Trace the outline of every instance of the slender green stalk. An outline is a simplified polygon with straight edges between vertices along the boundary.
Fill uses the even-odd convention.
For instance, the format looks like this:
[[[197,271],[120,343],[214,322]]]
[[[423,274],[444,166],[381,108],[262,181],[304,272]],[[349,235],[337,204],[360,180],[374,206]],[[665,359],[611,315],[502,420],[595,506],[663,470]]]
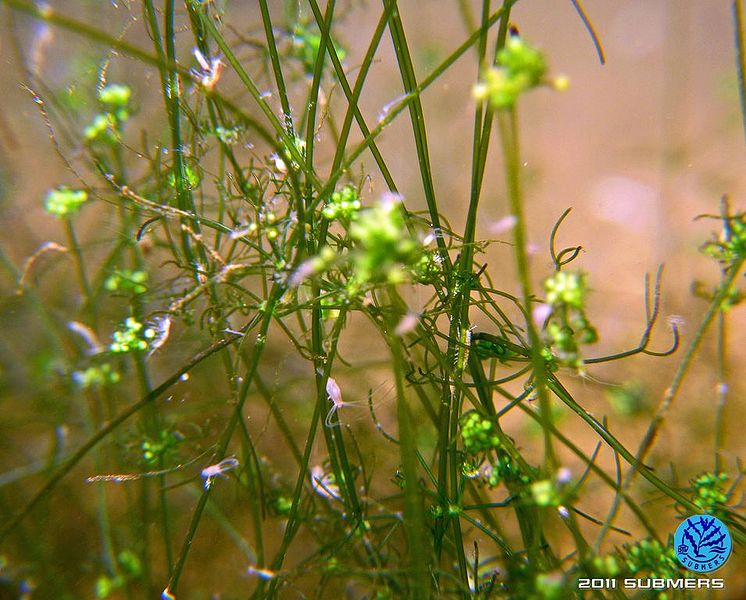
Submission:
[[[92,293],[80,245],[77,238],[72,220],[66,217],[64,224],[67,242],[74,259],[80,289],[83,295],[84,305],[88,310],[92,329],[96,332],[97,324],[96,306],[92,299]],[[100,530],[103,562],[109,575],[115,578],[119,573],[119,568],[117,563],[108,511],[106,490],[103,485],[98,485],[96,490],[97,502],[97,517]],[[95,429],[95,420],[90,407],[86,405],[85,412],[85,420],[89,436]],[[97,450],[94,454],[94,465],[99,471],[103,464],[100,454]],[[96,399],[100,395],[96,394]]]
[[[702,341],[712,322],[722,309],[722,305],[746,262],[746,258],[741,258],[731,265],[708,309],[690,344],[685,352],[669,386],[666,390],[653,418],[641,442],[636,455],[635,467],[627,476],[632,477],[635,471],[645,460],[652,448],[658,432],[679,391]]]
[[[275,40],[273,24],[269,11],[266,0],[260,0],[259,4],[261,11],[263,25],[269,54],[283,112],[283,118],[286,130],[289,135],[294,135],[294,129],[292,117],[292,112],[284,77],[280,58]]]
[[[515,109],[497,114],[503,153],[510,211],[517,220],[513,228],[514,244],[514,253],[518,277],[521,287],[524,312],[527,316],[526,329],[528,333],[536,392],[538,397],[542,418],[547,426],[543,428],[545,454],[544,467],[547,475],[556,471],[557,463],[548,426],[551,422],[551,406],[546,392],[547,372],[545,360],[542,354],[542,343],[533,320],[531,303],[533,298],[531,277],[527,249],[526,218],[521,187],[520,174],[522,167],[519,149],[517,117]]]
[[[638,455],[634,455],[610,433],[604,425],[600,423],[589,413],[578,404],[556,378],[552,377],[548,383],[549,388],[574,412],[579,416],[610,446],[632,467],[628,473],[621,487],[622,492],[626,493],[633,475],[638,473],[663,493],[682,506],[693,512],[697,512],[697,505],[682,494],[667,484],[650,469],[643,465]],[[733,538],[746,541],[746,528],[739,524],[733,523]]]
[[[229,421],[222,433],[214,454],[214,459],[217,463],[225,457],[232,437],[238,423],[243,417],[243,409],[263,352],[266,345],[267,334],[276,303],[284,290],[280,286],[275,286],[270,295],[263,314],[258,314],[254,320],[255,324],[259,323],[259,329],[253,355],[237,397],[235,408]],[[164,593],[176,595],[179,582],[198,527],[209,498],[211,486],[206,486],[193,512],[189,527],[181,550],[178,556]]]
[[[333,43],[327,43],[326,48],[339,83],[347,100],[349,109],[354,117],[364,137],[371,139],[369,148],[387,184],[392,191],[396,190],[393,178],[384,160],[382,155],[374,141],[369,128],[358,106],[358,98],[350,88],[347,77],[338,57]],[[310,5],[323,36],[330,39],[330,31],[325,21],[322,17],[316,0],[310,0]],[[385,6],[384,13],[389,19],[393,11],[393,6]],[[333,170],[333,174],[330,178],[330,183],[336,183],[338,178],[337,171]],[[360,90],[364,81],[364,72],[367,76],[367,69],[359,74]],[[370,51],[365,60],[372,60],[373,56]],[[371,42],[370,48],[375,49],[375,45]]]
[[[96,309],[92,299],[92,291],[87,275],[85,263],[82,254],[81,248],[77,238],[73,224],[71,219],[64,219],[64,223],[68,246],[73,256],[75,262],[79,285],[83,295],[84,306],[88,309],[92,327],[95,329],[97,320],[96,315]]]
[[[412,568],[411,598],[423,600],[430,597],[430,560],[431,550],[426,538],[423,499],[420,491],[416,457],[417,452],[416,433],[405,394],[404,385],[405,364],[401,340],[395,335],[388,335],[387,342],[391,352],[396,390],[397,416],[400,444],[400,459],[403,467],[404,479],[405,511],[404,521]],[[390,323],[390,332],[395,328],[396,320]]]
[[[722,468],[722,454],[725,430],[725,411],[727,404],[729,392],[727,351],[728,345],[728,317],[727,312],[721,309],[718,315],[717,328],[717,376],[716,399],[716,410],[714,442],[714,473],[720,473]]]
[[[324,68],[327,46],[331,49],[331,55],[336,56],[336,51],[330,37],[330,31],[326,24],[332,22],[336,3],[335,0],[328,0],[326,10],[326,14],[322,17],[319,13],[316,17],[322,32],[313,72],[313,79],[310,87],[306,104],[306,126],[305,145],[307,165],[314,165],[314,152],[317,129],[317,113],[321,83],[324,72]],[[305,193],[306,197],[311,197],[313,183],[311,178],[307,178]],[[318,5],[313,7],[318,9]]]
[[[733,5],[733,10],[736,56],[736,68],[738,76],[739,86],[740,111],[742,116],[742,125],[744,129],[744,134],[746,138],[746,37],[744,31],[744,9],[743,0],[734,0]]]

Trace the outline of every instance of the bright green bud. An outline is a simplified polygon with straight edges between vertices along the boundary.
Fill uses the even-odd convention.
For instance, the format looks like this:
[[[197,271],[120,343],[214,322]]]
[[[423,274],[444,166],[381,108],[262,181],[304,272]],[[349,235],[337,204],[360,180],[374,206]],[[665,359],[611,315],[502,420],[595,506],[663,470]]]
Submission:
[[[147,350],[148,346],[148,337],[154,338],[154,331],[150,328],[144,329],[144,325],[132,317],[128,317],[125,321],[123,328],[114,332],[112,338],[112,342],[109,347],[110,351],[115,354],[119,353],[140,352]],[[148,332],[153,335],[148,336]]]
[[[130,100],[132,92],[128,85],[116,84],[110,84],[99,90],[98,97],[100,102],[108,108],[111,109],[121,109],[126,108]]]
[[[621,568],[615,556],[611,555],[604,556],[606,557],[599,556],[595,556],[592,561],[594,573],[603,577],[615,578],[621,573]]]
[[[554,483],[550,480],[542,480],[536,482],[531,485],[531,493],[534,503],[539,506],[557,506],[561,503],[559,492]]]
[[[148,278],[148,273],[144,271],[123,269],[116,271],[104,281],[104,288],[112,292],[117,291],[121,291],[137,295],[145,293],[148,289],[145,283]]]
[[[200,181],[200,177],[199,173],[188,165],[184,165],[184,176],[183,180],[186,185],[186,190],[192,190],[198,187]],[[176,187],[176,178],[174,173],[172,170],[168,176],[168,182],[171,187],[175,189]]]
[[[529,45],[519,36],[511,36],[502,50],[498,53],[497,60],[498,64],[503,67],[510,78],[521,78],[526,80],[526,89],[539,85],[542,81],[546,72],[546,64],[542,53]]]
[[[459,420],[463,445],[464,449],[467,454],[479,454],[500,447],[501,442],[494,422],[489,418],[480,414],[475,411],[469,411],[461,416]]]
[[[116,588],[113,580],[107,577],[102,575],[96,581],[96,588],[95,590],[96,598],[100,599],[104,599],[108,597]]]
[[[73,381],[80,387],[84,389],[93,388],[97,388],[107,384],[115,384],[119,382],[121,378],[120,374],[116,371],[112,369],[108,363],[104,363],[98,367],[93,366],[88,368],[83,371],[77,371],[72,374]]]
[[[91,125],[87,126],[84,131],[84,136],[87,142],[91,142],[98,141],[106,143],[113,143],[117,138],[115,127],[116,122],[114,116],[106,113],[102,113],[95,116]]]
[[[559,271],[543,283],[547,294],[547,302],[555,306],[563,304],[581,310],[584,308],[585,295],[586,290],[585,283],[585,274],[580,272],[569,272]]]
[[[561,572],[541,573],[536,578],[535,586],[541,600],[561,600],[568,597],[564,585],[564,579]]]
[[[142,572],[142,565],[140,560],[136,554],[130,550],[126,549],[119,553],[118,558],[119,563],[121,564],[124,571],[129,575],[136,578],[140,576]]]
[[[281,496],[276,499],[274,503],[274,507],[277,513],[283,515],[289,514],[292,507],[292,500],[285,497]]]
[[[50,214],[59,217],[68,217],[77,213],[88,198],[88,193],[84,190],[72,190],[64,186],[49,191],[46,196],[44,204],[45,210]]]
[[[487,99],[494,109],[509,109],[513,107],[521,94],[543,83],[546,71],[546,66],[544,58],[541,52],[525,43],[521,37],[513,36],[508,41],[503,49],[498,53],[497,60],[498,66],[489,68],[483,73],[482,82],[475,87],[474,94],[477,99]]]

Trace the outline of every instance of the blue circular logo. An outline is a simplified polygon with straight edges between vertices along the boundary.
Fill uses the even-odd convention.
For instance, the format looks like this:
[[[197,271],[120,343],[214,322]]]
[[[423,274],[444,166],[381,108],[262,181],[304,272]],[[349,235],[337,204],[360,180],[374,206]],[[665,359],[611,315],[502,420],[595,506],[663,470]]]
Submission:
[[[732,548],[732,542],[730,534],[724,523],[715,517],[708,515],[695,515],[688,518],[678,526],[674,538],[674,546],[678,560],[687,569],[700,572],[711,572],[722,566],[729,558]]]

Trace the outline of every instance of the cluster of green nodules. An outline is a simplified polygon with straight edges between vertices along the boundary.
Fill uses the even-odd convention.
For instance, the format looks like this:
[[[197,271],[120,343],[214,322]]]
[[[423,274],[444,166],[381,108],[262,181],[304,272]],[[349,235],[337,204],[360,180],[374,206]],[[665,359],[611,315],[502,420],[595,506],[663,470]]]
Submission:
[[[509,453],[502,449],[496,449],[497,459],[493,462],[486,463],[486,466],[476,471],[476,475],[492,489],[503,483],[527,485],[531,482],[531,478],[510,455]]]
[[[75,190],[64,186],[50,190],[45,197],[44,205],[45,211],[54,216],[62,218],[67,218],[77,214],[82,206],[88,199],[88,193],[84,190]]]
[[[200,173],[188,164],[183,164],[183,181],[186,189],[191,190],[195,189],[199,186],[201,179]],[[168,176],[168,182],[169,186],[175,189],[177,188],[177,179],[172,170]]]
[[[332,210],[339,216],[346,214],[351,218],[348,227],[348,233],[351,244],[349,255],[350,274],[346,291],[349,296],[354,296],[369,287],[380,284],[397,284],[405,281],[410,277],[417,278],[430,267],[423,265],[423,259],[426,255],[423,244],[408,231],[404,211],[399,198],[393,195],[385,197],[372,207],[361,209],[356,209],[356,202],[348,187],[337,199],[335,206]]]
[[[223,143],[227,145],[233,145],[238,143],[242,134],[241,128],[237,126],[230,128],[219,126],[214,129],[215,136]]]
[[[442,274],[441,264],[436,251],[427,250],[423,241],[409,230],[406,211],[399,196],[388,192],[373,206],[363,207],[357,187],[346,185],[333,193],[321,209],[321,216],[330,223],[342,227],[342,234],[337,230],[328,238],[333,245],[323,246],[316,255],[306,260],[289,277],[289,286],[296,287],[308,278],[324,275],[322,303],[327,315],[334,316],[334,308],[360,299],[370,290],[378,286],[413,281],[421,283],[431,283]]]
[[[746,258],[746,213],[738,213],[734,215],[727,214],[723,216],[723,231],[718,235],[713,234],[712,238],[702,245],[701,250],[704,254],[711,257],[720,262],[724,269],[728,269],[735,263]],[[724,296],[721,301],[720,306],[721,310],[727,310],[741,303],[746,295],[734,285],[724,292]],[[718,288],[711,294],[704,290],[704,284],[695,283],[694,294],[710,300],[724,291]]]
[[[133,352],[142,352],[148,349],[151,342],[155,339],[157,334],[154,328],[146,326],[133,317],[128,317],[125,321],[121,329],[114,332],[112,336],[112,342],[109,347],[110,352],[117,354],[121,354]]]
[[[528,357],[528,351],[515,344],[509,342],[506,338],[482,332],[472,334],[470,347],[481,360],[496,358],[502,362],[506,362],[518,357]]]
[[[739,213],[732,216],[727,216],[723,219],[725,224],[723,230],[719,236],[715,236],[704,244],[701,249],[703,253],[717,260],[727,266],[729,266],[738,260],[746,257],[746,213]]]
[[[514,107],[520,95],[536,87],[545,83],[547,67],[543,54],[537,49],[528,44],[519,36],[513,35],[508,40],[503,48],[498,52],[496,65],[486,69],[483,73],[482,80],[474,89],[474,94],[477,99],[487,100],[492,108],[499,110],[508,110]],[[568,86],[566,78],[557,78],[552,83],[556,89],[564,89]]]
[[[111,145],[119,141],[121,134],[121,126],[130,118],[132,110],[130,104],[132,92],[130,87],[122,84],[110,84],[98,90],[98,100],[102,110],[84,130],[84,138],[90,143],[99,143]]]
[[[547,479],[543,479],[535,482],[531,484],[530,489],[531,497],[534,504],[544,507],[555,507],[560,505],[562,501],[561,491],[554,481]]]
[[[117,561],[121,569],[120,573],[113,577],[102,575],[97,579],[95,589],[96,598],[101,599],[105,599],[115,592],[119,590],[130,580],[135,580],[139,579],[142,573],[142,565],[139,559],[135,553],[129,550],[123,550],[117,557]]]
[[[717,516],[724,519],[728,513],[725,507],[733,493],[725,487],[729,478],[727,474],[714,472],[707,472],[700,475],[691,481],[693,489],[692,500],[699,508],[703,513]]]
[[[468,454],[474,455],[484,453],[499,448],[501,443],[497,428],[494,420],[473,410],[465,413],[460,417],[459,422],[461,435],[464,451]]]
[[[648,539],[616,551],[617,553],[591,556],[584,562],[580,572],[570,575],[557,571],[537,575],[534,584],[534,590],[540,598],[560,600],[577,596],[577,586],[576,577],[615,578],[626,576],[655,579],[678,579],[680,571],[673,548],[666,547],[656,540]],[[669,597],[665,592],[653,592],[655,598],[663,600]]]
[[[115,271],[104,281],[104,287],[107,291],[114,292],[121,292],[134,295],[139,295],[145,293],[148,289],[146,284],[148,277],[148,272],[140,270],[121,269]]]
[[[350,224],[349,235],[355,246],[352,258],[356,279],[361,283],[400,283],[406,280],[406,267],[418,264],[423,250],[421,243],[410,235],[407,229],[401,203],[392,197],[383,199],[373,207],[360,211],[356,220]]]
[[[361,209],[362,205],[357,188],[351,185],[346,185],[340,190],[334,192],[329,200],[322,209],[322,216],[329,221],[338,220],[351,220],[355,218]]]
[[[80,387],[84,389],[99,388],[108,385],[112,385],[118,383],[121,379],[120,373],[113,369],[110,364],[106,363],[97,366],[92,366],[82,371],[75,371],[72,375],[73,381]]]
[[[157,465],[170,454],[174,452],[179,444],[184,440],[184,436],[177,431],[166,429],[159,431],[156,439],[150,438],[146,438],[140,445],[142,452],[142,458],[145,463],[149,465]]]
[[[611,554],[604,556],[597,555],[593,557],[590,564],[591,572],[594,576],[606,578],[614,578],[621,574],[622,570],[617,557]]]
[[[673,547],[663,545],[657,540],[646,539],[628,547],[626,552],[625,563],[628,572],[633,575],[644,575],[651,578],[676,578],[680,570]]]
[[[553,355],[561,364],[580,369],[584,366],[580,351],[580,344],[590,344],[596,342],[598,338],[597,331],[590,323],[585,314],[586,288],[585,274],[581,272],[570,272],[558,271],[544,282],[547,303],[551,308],[551,315],[546,326],[546,335]]]

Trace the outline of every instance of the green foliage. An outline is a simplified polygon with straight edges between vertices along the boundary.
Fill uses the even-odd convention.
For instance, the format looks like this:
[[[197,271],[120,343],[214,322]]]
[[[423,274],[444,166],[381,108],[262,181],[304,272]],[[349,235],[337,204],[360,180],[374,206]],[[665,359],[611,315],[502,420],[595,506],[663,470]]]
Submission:
[[[746,218],[724,212],[723,232],[703,247],[720,264],[723,280],[707,296],[711,308],[648,430],[648,443],[634,453],[618,436],[618,415],[630,419],[648,413],[643,390],[631,384],[606,390],[616,414],[608,416],[595,388],[567,384],[568,375],[637,355],[667,356],[677,349],[680,337],[674,323],[670,350],[648,348],[660,313],[660,278],[647,283],[645,328],[638,347],[588,359],[584,347],[600,337],[587,315],[588,285],[584,270],[563,268],[579,257],[580,248],[553,249],[563,214],[550,234],[550,261],[529,259],[527,247],[536,227],[523,194],[518,111],[523,94],[540,86],[567,87],[565,78],[550,78],[543,53],[509,31],[511,1],[494,8],[429,74],[415,73],[403,4],[384,2],[379,24],[348,54],[337,42],[345,12],[334,3],[288,4],[285,22],[265,0],[256,3],[257,27],[249,29],[221,2],[142,3],[142,15],[124,28],[145,28],[119,38],[46,7],[5,0],[6,4],[108,47],[97,77],[102,83],[126,64],[128,85],[114,83],[83,91],[99,103],[95,117],[68,114],[71,105],[37,98],[57,148],[81,180],[83,189],[55,188],[44,199],[47,212],[60,218],[66,243],[40,249],[22,268],[8,267],[20,291],[6,306],[22,305],[44,325],[43,369],[27,369],[38,389],[29,395],[43,410],[23,406],[17,421],[71,428],[73,440],[27,471],[46,481],[2,527],[3,542],[55,489],[83,460],[91,485],[68,480],[85,534],[101,543],[97,566],[89,555],[61,585],[54,580],[55,551],[18,546],[46,587],[61,586],[60,597],[176,597],[214,585],[209,593],[274,599],[293,592],[307,597],[561,599],[576,596],[576,577],[679,576],[674,554],[649,522],[662,510],[649,508],[651,488],[671,512],[708,511],[733,524],[734,538],[746,538],[716,453],[716,468],[681,488],[662,475],[648,455],[698,344],[714,318],[741,301],[733,283],[746,256]],[[421,98],[438,91],[446,73],[477,50],[470,74],[482,72],[472,104],[473,132],[468,205],[444,196],[430,159],[429,123]],[[486,187],[494,163],[506,184],[513,240],[504,248],[516,281],[498,275],[480,254],[493,241],[480,239],[484,203],[506,194]],[[383,107],[378,124],[368,123],[371,73],[387,34],[405,93]],[[75,298],[54,298],[35,286],[36,264],[50,247],[65,250]],[[378,145],[385,130],[408,113],[415,148]],[[95,215],[105,227],[78,231],[72,218],[96,191]],[[618,510],[634,523],[633,542],[618,550]],[[593,495],[616,499],[610,512]],[[236,583],[225,575],[240,562]],[[194,561],[198,549],[213,562]]]

